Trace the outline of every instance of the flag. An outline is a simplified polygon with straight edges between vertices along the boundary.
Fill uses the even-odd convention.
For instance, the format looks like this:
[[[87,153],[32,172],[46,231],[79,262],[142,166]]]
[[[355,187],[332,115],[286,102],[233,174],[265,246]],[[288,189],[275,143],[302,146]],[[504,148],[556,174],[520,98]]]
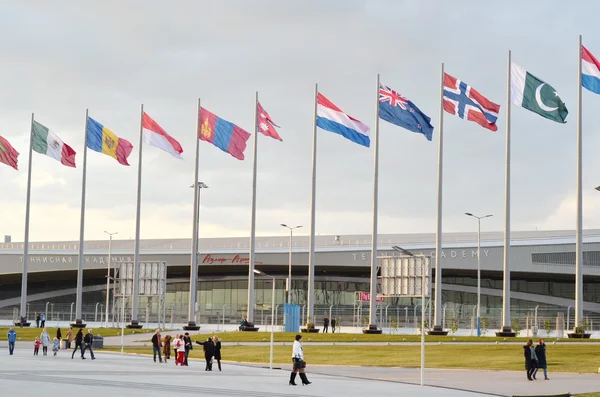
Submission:
[[[466,120],[475,122],[483,127],[492,131],[497,131],[496,121],[499,113],[500,105],[492,102],[486,98],[466,83],[444,72],[443,105],[445,111]]]
[[[590,91],[600,95],[600,62],[583,46],[581,47],[582,55],[582,66],[581,64],[582,72],[582,86]]]
[[[274,123],[267,112],[264,109],[260,103],[257,103],[257,112],[258,130],[264,135],[271,137],[280,141],[282,141],[282,139],[278,133],[275,129],[275,127],[280,127]]]
[[[370,147],[369,127],[363,123],[344,112],[330,101],[323,95],[318,92],[317,105],[317,126],[325,130],[336,133],[360,145]]]
[[[144,111],[142,119],[142,129],[144,142],[159,148],[169,153],[176,158],[183,159],[182,154],[183,150],[178,141],[173,138]]]
[[[230,154],[238,160],[244,160],[244,151],[246,147],[246,143],[251,134],[231,122],[220,118],[203,108],[201,108],[199,117],[200,129],[199,139],[211,143],[221,149],[221,150]]]
[[[66,166],[76,168],[75,159],[76,153],[70,146],[66,144],[53,132],[43,125],[35,121],[34,120],[33,125],[32,147],[35,152],[46,155],[59,161]]]
[[[511,63],[511,103],[529,110],[545,118],[561,123],[566,123],[566,119],[568,112],[566,106],[559,96],[554,88],[514,63]]]
[[[393,124],[414,132],[423,134],[430,142],[432,139],[433,131],[434,127],[430,124],[431,118],[423,113],[410,101],[392,89],[380,83],[379,90],[379,117]]]
[[[18,171],[18,158],[19,154],[10,144],[6,139],[0,136],[0,162],[8,165],[12,167]]]
[[[87,147],[93,150],[110,156],[117,160],[120,164],[129,166],[127,159],[133,149],[133,145],[128,141],[122,138],[117,137],[112,131],[90,117],[88,117],[87,130]]]

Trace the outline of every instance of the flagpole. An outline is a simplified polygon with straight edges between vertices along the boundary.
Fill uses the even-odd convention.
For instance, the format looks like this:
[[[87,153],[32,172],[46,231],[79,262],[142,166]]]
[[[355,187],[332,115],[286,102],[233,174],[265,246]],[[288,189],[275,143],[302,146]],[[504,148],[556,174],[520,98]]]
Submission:
[[[577,114],[577,177],[577,209],[576,232],[576,264],[575,297],[575,327],[581,327],[583,316],[583,273],[582,264],[583,260],[582,255],[582,188],[582,36],[579,34],[578,69],[578,89],[577,93],[578,97]]]
[[[27,293],[29,253],[29,236],[30,214],[31,183],[32,169],[32,157],[34,114],[33,112],[31,117],[30,136],[29,154],[28,165],[27,189],[26,202],[25,227],[23,262],[23,267],[21,291],[20,310],[20,317],[24,317],[27,321]]]
[[[76,295],[76,309],[75,320],[72,325],[77,328],[81,328],[85,327],[82,318],[82,294],[83,272],[83,266],[85,261],[84,250],[85,207],[86,189],[87,156],[87,140],[89,116],[88,115],[90,110],[86,109],[85,133],[84,138],[83,167],[82,180],[82,194],[81,203],[80,226],[79,255]]]
[[[315,300],[314,287],[315,259],[315,230],[316,186],[316,175],[317,153],[317,114],[318,92],[318,84],[315,84],[314,110],[313,125],[312,171],[311,192],[311,211],[309,247],[309,266],[307,304],[307,323],[315,323],[314,312],[314,298]]]
[[[200,327],[196,325],[196,318],[195,318],[197,298],[198,268],[198,241],[199,227],[198,223],[199,217],[199,210],[198,205],[199,197],[198,174],[199,154],[200,128],[201,130],[200,118],[201,102],[199,97],[197,108],[197,118],[196,143],[195,154],[194,177],[194,198],[193,221],[193,228],[192,247],[191,258],[190,281],[190,289],[188,313],[188,324],[184,326],[184,330],[199,330]]]
[[[511,326],[510,303],[510,208],[510,179],[511,147],[510,138],[511,116],[511,52],[510,49],[508,53],[507,76],[506,127],[505,182],[505,222],[504,245],[503,282],[503,298],[502,321],[502,329],[497,336],[514,336]]]
[[[127,328],[141,328],[138,323],[139,295],[139,278],[140,256],[140,229],[141,207],[141,192],[142,170],[143,138],[143,121],[144,107],[142,103],[140,113],[139,149],[138,168],[138,181],[137,192],[136,215],[135,247],[134,254],[133,278],[132,299],[132,304],[131,321]]]
[[[376,320],[377,300],[376,302],[377,292],[377,246],[378,224],[378,178],[379,156],[379,97],[380,75],[377,73],[376,82],[376,112],[374,138],[374,170],[373,193],[373,208],[372,231],[371,269],[370,288],[369,319],[369,331],[377,329]]]
[[[257,155],[258,133],[258,119],[257,115],[258,111],[258,92],[256,92],[255,97],[254,122],[254,135],[253,158],[253,167],[251,209],[251,222],[250,245],[250,256],[248,276],[248,291],[247,314],[247,321],[253,324],[255,297],[254,279],[255,259],[255,240],[256,218],[256,199],[257,177]]]
[[[441,263],[442,241],[442,208],[443,164],[443,122],[444,108],[443,104],[444,88],[444,63],[441,63],[441,70],[440,93],[439,123],[438,148],[438,162],[437,207],[437,226],[436,230],[435,271],[434,322],[433,329],[428,332],[433,335],[447,335],[447,332],[444,331],[441,324],[441,316],[442,306],[441,302],[442,276]],[[426,310],[423,306],[422,310]],[[429,328],[433,325],[429,324]]]

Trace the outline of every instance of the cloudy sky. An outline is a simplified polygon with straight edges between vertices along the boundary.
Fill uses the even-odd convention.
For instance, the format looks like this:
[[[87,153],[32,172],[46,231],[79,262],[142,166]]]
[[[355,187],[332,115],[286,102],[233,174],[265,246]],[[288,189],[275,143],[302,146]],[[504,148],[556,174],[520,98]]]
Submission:
[[[569,108],[568,124],[560,125],[517,107],[512,110],[512,226],[514,230],[571,229],[575,226],[575,136],[577,48],[578,33],[583,35],[585,46],[600,56],[596,16],[600,11],[600,3],[592,1],[469,1],[333,0],[171,1],[143,0],[28,0],[0,1],[0,133],[20,152],[19,171],[1,165],[0,233],[12,235],[15,242],[23,240],[27,170],[28,131],[31,113],[77,151],[78,169],[67,168],[50,158],[34,153],[32,171],[31,240],[78,240],[85,112],[135,145],[128,168],[97,152],[88,152],[86,239],[105,238],[104,230],[117,231],[120,238],[134,238],[140,105],[184,146],[184,162],[154,147],[144,146],[141,237],[146,238],[190,237],[192,226],[193,174],[197,97],[207,109],[251,131],[253,127],[254,97],[257,90],[262,104],[279,125],[282,142],[259,136],[257,219],[257,235],[285,234],[279,223],[303,224],[307,233],[310,219],[312,121],[314,85],[343,110],[373,127],[375,118],[375,75],[380,72],[382,81],[407,97],[434,119],[434,142],[382,121],[380,131],[380,233],[435,232],[440,69],[442,61],[448,73],[463,80],[502,106],[496,133],[446,113],[444,117],[444,231],[472,231],[476,225],[463,212],[496,215],[484,224],[484,230],[503,230],[507,52],[512,49],[513,61],[554,86]],[[319,130],[317,170],[317,234],[370,234],[372,211],[373,150]],[[200,143],[200,179],[211,187],[202,192],[200,233],[202,237],[249,236],[252,169],[252,139],[241,162],[205,142]],[[600,159],[597,155],[600,97],[584,91],[584,228],[600,227],[600,194],[592,189],[600,183]]]

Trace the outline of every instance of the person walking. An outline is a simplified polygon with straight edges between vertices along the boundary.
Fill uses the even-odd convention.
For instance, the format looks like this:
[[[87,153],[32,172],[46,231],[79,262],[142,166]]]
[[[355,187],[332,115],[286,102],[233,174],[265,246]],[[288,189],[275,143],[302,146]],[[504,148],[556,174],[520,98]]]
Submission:
[[[335,333],[336,325],[336,321],[335,317],[332,317],[331,321],[331,325],[332,333]]]
[[[164,336],[163,353],[164,363],[168,363],[168,359],[170,359],[171,341],[172,337],[169,335]]]
[[[328,333],[329,323],[329,319],[327,315],[325,315],[323,321],[323,333]]]
[[[162,363],[161,349],[162,345],[160,330],[157,329],[151,340],[152,341],[153,349],[153,359],[156,364],[156,360],[157,354],[159,359],[159,363]]]
[[[9,355],[13,355],[15,346],[15,343],[17,338],[17,334],[13,327],[10,327],[10,328],[7,334],[9,353]]]
[[[187,332],[186,332],[183,339],[184,345],[184,366],[188,366],[188,357],[191,350],[193,350],[193,346],[191,338]]]
[[[41,345],[41,340],[40,342],[39,337],[36,336],[34,343],[34,355],[37,356],[39,352],[39,348]]]
[[[70,349],[73,341],[73,334],[72,327],[70,327],[66,335],[67,339],[66,344],[66,349]]]
[[[221,340],[215,335],[214,337],[213,335],[214,353],[214,358],[217,362],[218,368],[220,372],[221,370]]]
[[[83,359],[85,359],[84,355],[85,349],[83,342],[84,338],[83,334],[82,329],[79,329],[75,337],[75,346],[72,353],[72,358],[73,360],[74,355],[78,348],[80,349],[81,357]]]
[[[86,359],[85,358],[84,355],[86,350],[90,350],[91,359],[95,361],[95,358],[93,350],[93,336],[92,329],[88,329],[88,333],[85,335],[84,340],[84,349],[82,353],[82,358]]]
[[[56,356],[58,351],[59,351],[59,346],[60,342],[58,338],[55,337],[52,342],[53,344],[53,349],[52,347],[53,355],[54,356]]]
[[[43,329],[45,326],[46,317],[45,313],[42,313],[40,317],[41,323],[40,325]]]
[[[56,337],[58,339],[59,343],[59,349],[60,347],[60,343],[62,340],[62,336],[61,329],[59,328],[57,328]]]
[[[536,379],[535,376],[537,374],[538,368],[542,368],[543,370],[545,380],[549,380],[547,372],[546,346],[543,339],[539,339],[538,344],[535,348],[535,353],[537,357],[538,362],[536,367],[533,373],[533,378]]]
[[[35,315],[36,327],[39,328],[40,326],[40,322],[41,318],[40,316],[36,311]]]
[[[537,357],[534,349],[532,340],[530,338],[524,346],[523,346],[525,362],[525,366],[527,373],[527,379],[530,381],[535,380],[534,373],[536,366]]]
[[[176,365],[180,365],[183,366],[184,364],[184,357],[185,353],[184,344],[184,339],[183,335],[181,335],[176,339],[175,344],[175,348],[177,356],[176,357]]]
[[[303,386],[313,383],[308,380],[305,373],[306,362],[304,360],[303,352],[303,348],[301,342],[302,337],[300,334],[296,334],[293,346],[292,357],[293,368],[290,376],[289,385],[296,385],[295,380],[298,373],[302,381]]]
[[[212,359],[214,355],[214,349],[215,347],[213,343],[211,338],[210,337],[204,342],[196,341],[196,343],[203,346],[206,363],[206,366],[205,371],[212,371]]]
[[[51,340],[46,328],[43,328],[43,330],[40,336],[40,338],[42,345],[43,356],[46,356],[47,354],[48,345],[50,344]]]

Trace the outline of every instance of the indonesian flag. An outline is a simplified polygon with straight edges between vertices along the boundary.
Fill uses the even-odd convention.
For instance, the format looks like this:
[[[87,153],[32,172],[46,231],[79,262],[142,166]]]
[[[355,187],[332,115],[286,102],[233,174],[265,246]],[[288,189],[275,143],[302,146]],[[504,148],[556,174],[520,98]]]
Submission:
[[[274,127],[280,127],[274,123],[268,114],[263,108],[259,102],[257,105],[257,125],[258,131],[265,135],[281,141],[282,139]]]
[[[173,138],[159,125],[149,116],[144,111],[143,115],[142,128],[144,141],[165,151],[177,158],[182,159],[183,150],[178,141]]]

